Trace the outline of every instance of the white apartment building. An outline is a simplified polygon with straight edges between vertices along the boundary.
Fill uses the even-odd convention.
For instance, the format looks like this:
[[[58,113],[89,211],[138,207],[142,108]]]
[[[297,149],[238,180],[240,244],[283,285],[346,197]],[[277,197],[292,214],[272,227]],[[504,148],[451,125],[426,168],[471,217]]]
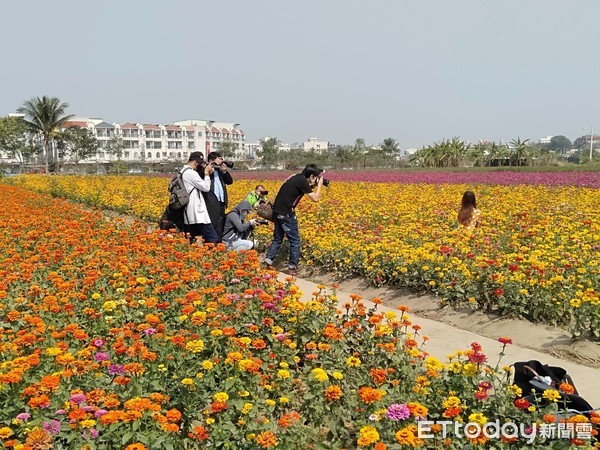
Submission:
[[[541,137],[538,142],[541,144],[548,144],[550,143],[553,136],[544,136],[546,137]]]
[[[327,150],[328,150],[329,142],[325,141],[319,141],[318,138],[314,137],[309,137],[307,141],[303,143],[303,150],[306,151],[315,150],[319,152],[323,152]]]
[[[102,163],[116,160],[117,156],[108,152],[107,148],[111,139],[116,136],[123,139],[124,147],[121,159],[128,162],[186,161],[192,151],[201,151],[205,156],[212,151],[218,151],[227,141],[235,154],[228,158],[236,160],[247,159],[245,148],[245,132],[239,128],[239,124],[233,123],[199,120],[181,120],[168,125],[132,123],[108,123],[99,118],[83,117],[74,117],[64,124],[63,128],[77,126],[89,129],[98,141],[99,149],[97,160]],[[89,158],[88,161],[95,161],[96,158]]]

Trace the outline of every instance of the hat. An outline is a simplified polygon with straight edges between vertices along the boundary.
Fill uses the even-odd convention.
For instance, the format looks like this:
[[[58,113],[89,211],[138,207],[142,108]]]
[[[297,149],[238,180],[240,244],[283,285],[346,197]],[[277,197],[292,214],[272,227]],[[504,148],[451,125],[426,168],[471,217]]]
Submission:
[[[204,156],[202,152],[198,151],[193,151],[195,152],[190,153],[188,162],[189,161],[195,161],[198,163],[204,161]]]

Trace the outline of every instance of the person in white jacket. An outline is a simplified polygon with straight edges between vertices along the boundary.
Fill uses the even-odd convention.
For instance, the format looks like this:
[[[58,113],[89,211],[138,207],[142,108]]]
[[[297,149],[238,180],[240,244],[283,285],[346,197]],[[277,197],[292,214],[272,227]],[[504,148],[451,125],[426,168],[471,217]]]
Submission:
[[[211,185],[211,175],[214,168],[209,164],[205,164],[203,156],[201,152],[197,151],[190,154],[188,163],[181,170],[182,178],[187,191],[190,193],[189,201],[184,212],[184,230],[189,236],[191,242],[195,241],[197,236],[201,236],[204,242],[217,244],[218,240],[218,236],[211,222],[203,195],[199,192],[209,192]]]

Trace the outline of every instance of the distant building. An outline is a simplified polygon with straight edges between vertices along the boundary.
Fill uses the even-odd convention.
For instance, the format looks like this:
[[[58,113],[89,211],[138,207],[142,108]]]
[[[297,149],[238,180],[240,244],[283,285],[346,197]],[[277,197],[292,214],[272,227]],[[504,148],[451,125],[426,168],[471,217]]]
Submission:
[[[554,136],[548,136],[544,137],[540,137],[538,142],[541,144],[549,144]]]
[[[116,136],[122,138],[124,147],[121,160],[131,162],[186,161],[192,151],[201,151],[205,156],[212,151],[218,151],[227,141],[235,154],[230,159],[242,160],[248,158],[245,148],[245,135],[237,123],[232,123],[198,120],[181,120],[168,125],[132,123],[108,123],[99,118],[83,117],[72,117],[62,128],[77,126],[90,130],[97,140],[99,148],[97,158],[98,162],[109,162],[117,159],[116,155],[110,154],[107,150],[110,140]]]
[[[328,150],[329,144],[329,142],[325,141],[320,141],[315,137],[309,137],[308,141],[304,142],[303,145],[303,149],[306,151],[315,150],[319,152],[323,152]]]

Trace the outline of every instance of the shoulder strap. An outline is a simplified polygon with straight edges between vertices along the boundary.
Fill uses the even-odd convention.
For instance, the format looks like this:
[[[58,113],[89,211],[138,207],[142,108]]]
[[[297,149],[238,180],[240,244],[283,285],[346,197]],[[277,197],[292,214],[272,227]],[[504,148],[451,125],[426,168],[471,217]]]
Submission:
[[[184,181],[183,178],[183,173],[187,170],[192,168],[188,166],[186,166],[179,172],[179,176],[182,182]],[[190,192],[190,195],[196,188],[194,185],[192,189]]]

